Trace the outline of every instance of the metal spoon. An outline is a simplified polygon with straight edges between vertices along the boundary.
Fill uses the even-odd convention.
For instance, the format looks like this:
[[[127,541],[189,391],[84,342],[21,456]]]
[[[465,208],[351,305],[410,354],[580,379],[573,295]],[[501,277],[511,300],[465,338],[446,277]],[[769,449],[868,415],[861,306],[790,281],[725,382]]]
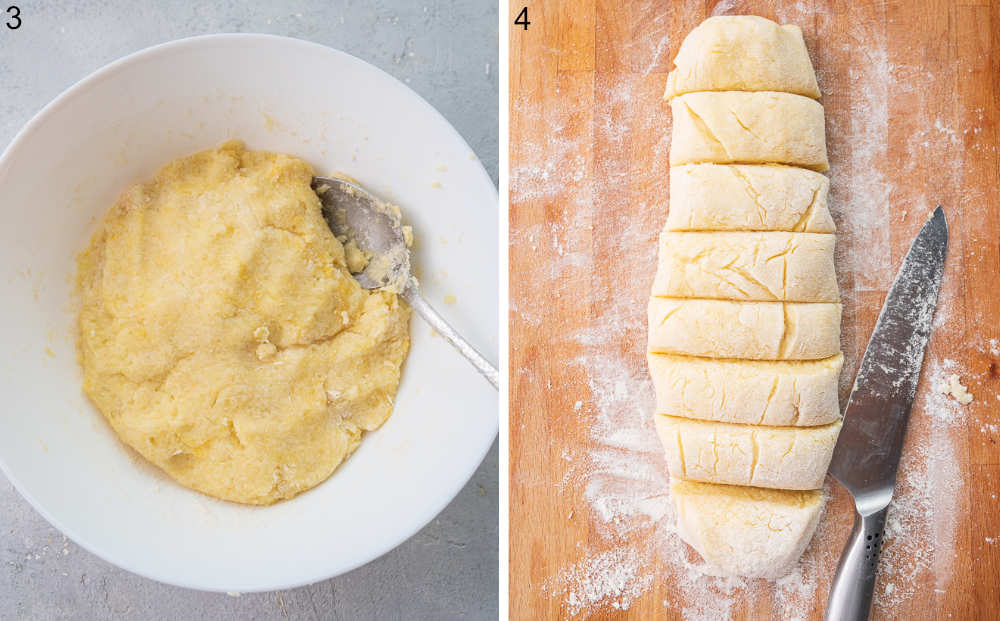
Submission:
[[[421,296],[417,280],[410,273],[410,254],[398,210],[380,200],[359,185],[343,179],[331,177],[313,177],[312,187],[321,197],[324,216],[332,232],[341,240],[352,241],[362,253],[370,258],[362,271],[352,275],[364,289],[386,288],[397,293],[427,322],[473,364],[476,368],[495,388],[499,389],[499,371],[467,341],[456,332]]]

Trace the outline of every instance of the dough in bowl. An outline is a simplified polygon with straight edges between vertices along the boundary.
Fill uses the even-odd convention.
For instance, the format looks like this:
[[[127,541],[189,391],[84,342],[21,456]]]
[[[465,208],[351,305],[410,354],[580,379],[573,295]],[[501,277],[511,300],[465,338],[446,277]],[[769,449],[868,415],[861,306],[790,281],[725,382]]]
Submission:
[[[130,187],[106,215],[103,224],[78,259],[79,347],[85,391],[124,442],[185,486],[222,499],[251,504],[267,504],[289,498],[324,481],[358,447],[364,431],[376,429],[389,417],[408,347],[409,308],[391,292],[362,290],[347,269],[343,245],[332,235],[323,218],[319,199],[310,187],[313,171],[307,163],[287,155],[246,150],[233,140],[215,149],[179,159],[162,168],[151,181]]]

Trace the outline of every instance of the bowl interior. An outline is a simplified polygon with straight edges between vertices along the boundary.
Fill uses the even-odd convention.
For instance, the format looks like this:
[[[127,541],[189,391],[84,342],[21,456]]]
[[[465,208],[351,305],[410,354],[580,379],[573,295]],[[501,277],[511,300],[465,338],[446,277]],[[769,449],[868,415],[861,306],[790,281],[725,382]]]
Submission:
[[[496,391],[416,316],[411,326],[412,345],[393,415],[324,485],[273,507],[254,508],[218,501],[180,487],[119,442],[101,416],[82,395],[74,342],[75,311],[71,295],[76,258],[119,193],[173,158],[241,137],[249,148],[291,153],[311,162],[318,172],[344,171],[401,206],[418,239],[413,259],[427,298],[490,359],[497,360],[497,205],[495,188],[465,142],[437,112],[401,83],[357,58],[314,44],[265,35],[218,35],[174,42],[138,53],[105,68],[68,91],[39,114],[14,141],[0,162],[0,325],[5,326],[5,355],[0,360],[0,464],[23,495],[50,521],[83,547],[126,569],[171,584],[218,591],[248,591],[290,587],[339,574],[379,556],[424,526],[469,479],[497,433]],[[442,303],[453,294],[456,304]]]

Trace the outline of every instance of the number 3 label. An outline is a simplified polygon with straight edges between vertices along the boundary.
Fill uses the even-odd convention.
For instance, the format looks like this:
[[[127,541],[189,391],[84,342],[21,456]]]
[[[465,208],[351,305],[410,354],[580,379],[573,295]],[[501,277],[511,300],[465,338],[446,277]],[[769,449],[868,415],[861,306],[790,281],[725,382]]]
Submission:
[[[7,28],[12,30],[17,29],[21,26],[22,22],[20,15],[20,9],[16,6],[10,6],[5,11],[10,15],[6,23]]]

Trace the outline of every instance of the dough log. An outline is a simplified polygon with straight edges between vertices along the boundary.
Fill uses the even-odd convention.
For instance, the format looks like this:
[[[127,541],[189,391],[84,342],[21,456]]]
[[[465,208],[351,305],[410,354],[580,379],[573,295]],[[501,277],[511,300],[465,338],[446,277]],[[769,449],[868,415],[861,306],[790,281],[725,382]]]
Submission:
[[[665,231],[785,231],[819,233],[832,233],[836,229],[828,208],[829,181],[824,175],[801,168],[777,165],[737,165],[692,164],[670,167],[670,207]]]
[[[668,99],[676,95],[694,91],[781,91],[817,98],[820,93],[800,28],[794,25],[779,25],[770,20],[755,16],[715,16],[706,20],[689,33],[684,40],[674,61],[675,68],[668,75],[665,95]]]
[[[821,488],[841,426],[840,419],[828,425],[813,427],[769,427],[694,420],[656,414],[655,423],[665,450],[671,477],[707,482],[791,490],[805,490]]]
[[[665,232],[661,233],[658,268],[651,292],[653,296],[707,298],[738,300],[812,302],[838,302],[839,296],[834,264],[834,236],[829,234],[773,232]]]
[[[656,412],[665,415],[731,423],[776,426],[812,426],[829,424],[839,419],[838,380],[844,357],[839,353],[824,360],[783,362],[776,361],[724,360],[651,353],[647,357],[656,394]]]
[[[677,530],[680,537],[697,551],[709,566],[709,572],[724,576],[743,576],[776,579],[788,572],[808,545],[822,513],[824,499],[821,490],[790,491],[708,484],[671,478],[671,497],[677,511]]]
[[[673,132],[670,154],[670,211],[660,239],[657,270],[649,304],[648,362],[656,394],[655,425],[667,455],[678,534],[704,558],[711,574],[779,578],[793,566],[813,535],[825,502],[821,488],[842,424],[837,396],[843,356],[839,351],[841,311],[834,261],[835,226],[828,207],[829,181],[819,173],[828,169],[824,113],[817,81],[799,28],[754,16],[726,16],[707,19],[684,39],[668,78],[664,96],[672,104]]]
[[[791,93],[726,91],[722,92],[692,92],[672,99],[673,133],[670,155],[670,166],[692,163],[773,163],[790,164],[824,172],[829,168],[826,149],[823,107],[815,100]]]
[[[755,360],[814,360],[832,357],[839,352],[840,330],[840,304],[826,303],[736,302],[732,301],[652,297],[648,307],[649,329],[648,348],[650,352],[679,354],[717,358],[739,358]]]

